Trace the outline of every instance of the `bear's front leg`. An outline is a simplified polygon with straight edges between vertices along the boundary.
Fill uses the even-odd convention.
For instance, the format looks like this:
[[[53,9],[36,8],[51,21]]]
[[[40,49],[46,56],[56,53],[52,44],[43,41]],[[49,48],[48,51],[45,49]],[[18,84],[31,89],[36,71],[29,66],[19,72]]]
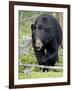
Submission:
[[[41,65],[48,66],[46,65],[47,57],[45,51],[46,50],[42,50],[38,51],[35,51],[36,55],[39,65]],[[39,68],[43,70],[43,72],[48,72],[48,68]],[[48,55],[49,55],[49,54],[48,53]]]
[[[35,54],[38,62],[40,64],[38,65],[43,65],[43,61],[42,63],[43,58],[45,55],[45,54],[44,50],[38,50],[40,51],[35,50]]]
[[[58,59],[58,47],[59,47],[57,43],[57,42],[56,38],[55,41],[54,39],[52,43],[51,43],[49,48],[47,48],[46,61],[46,65],[50,66],[54,66],[56,62]]]

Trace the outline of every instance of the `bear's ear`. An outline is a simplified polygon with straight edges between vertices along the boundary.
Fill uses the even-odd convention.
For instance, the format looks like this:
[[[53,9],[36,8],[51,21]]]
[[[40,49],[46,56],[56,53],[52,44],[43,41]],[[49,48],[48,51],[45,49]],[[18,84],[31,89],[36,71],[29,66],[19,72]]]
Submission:
[[[34,28],[34,24],[31,24],[31,29],[33,32]]]
[[[32,25],[31,23],[31,29],[33,32],[34,27],[33,23]]]

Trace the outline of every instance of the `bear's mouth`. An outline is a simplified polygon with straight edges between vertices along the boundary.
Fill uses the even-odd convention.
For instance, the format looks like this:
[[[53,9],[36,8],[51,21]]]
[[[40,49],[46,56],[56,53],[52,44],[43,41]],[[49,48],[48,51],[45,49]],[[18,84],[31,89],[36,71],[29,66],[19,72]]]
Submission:
[[[38,51],[41,50],[41,47],[36,47],[36,48]]]

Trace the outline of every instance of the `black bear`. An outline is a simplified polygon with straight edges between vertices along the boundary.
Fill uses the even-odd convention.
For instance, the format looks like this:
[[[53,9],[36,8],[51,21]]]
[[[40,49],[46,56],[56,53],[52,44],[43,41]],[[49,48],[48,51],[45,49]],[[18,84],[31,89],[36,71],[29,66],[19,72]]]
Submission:
[[[40,16],[36,19],[34,24],[31,24],[32,34],[32,39],[33,47],[35,52],[36,58],[37,56],[37,60],[39,64],[39,65],[52,66],[54,66],[58,59],[58,49],[62,41],[62,31],[60,26],[57,20],[51,15],[44,14],[46,15],[42,15]],[[44,71],[49,69],[43,68],[43,72]]]

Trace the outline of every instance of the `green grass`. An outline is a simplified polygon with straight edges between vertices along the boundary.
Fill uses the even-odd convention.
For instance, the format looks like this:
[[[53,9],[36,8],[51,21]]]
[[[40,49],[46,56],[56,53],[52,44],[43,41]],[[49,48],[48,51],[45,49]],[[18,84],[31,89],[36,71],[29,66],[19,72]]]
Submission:
[[[44,72],[39,72],[31,71],[33,72],[29,75],[27,75],[23,73],[19,73],[19,79],[29,79],[42,78],[49,78],[62,77],[63,75],[63,71],[58,72],[54,71],[51,70],[51,71],[43,73]]]

